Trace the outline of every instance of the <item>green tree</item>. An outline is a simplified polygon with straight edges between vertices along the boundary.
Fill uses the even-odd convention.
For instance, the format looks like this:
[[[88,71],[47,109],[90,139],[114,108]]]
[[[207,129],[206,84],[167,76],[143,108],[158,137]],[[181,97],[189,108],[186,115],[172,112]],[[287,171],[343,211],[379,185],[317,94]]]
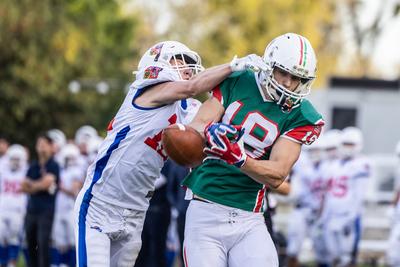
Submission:
[[[124,90],[112,90],[106,97],[97,93],[93,90],[85,90],[91,88],[101,80],[109,81],[112,89],[122,89],[130,79],[128,70],[133,67],[127,67],[132,59],[137,53],[138,48],[132,46],[132,41],[139,22],[135,16],[127,17],[123,15],[119,5],[116,1],[102,0],[43,0],[39,1],[29,0],[14,1],[4,0],[0,3],[0,118],[1,124],[0,133],[9,137],[12,142],[17,142],[32,146],[32,139],[38,132],[53,128],[59,128],[64,131],[71,137],[76,128],[84,123],[89,123],[98,128],[104,128],[123,99]],[[73,80],[84,81],[81,93],[73,95],[68,90],[68,84]]]
[[[332,0],[315,1],[311,0],[288,0],[284,1],[276,0],[219,0],[197,1],[178,1],[170,0],[171,10],[175,12],[170,28],[165,35],[184,41],[199,52],[207,66],[217,64],[228,61],[236,54],[240,56],[250,53],[255,53],[262,55],[267,44],[275,37],[286,32],[293,32],[301,34],[307,37],[313,45],[319,61],[317,83],[323,84],[326,76],[334,71],[336,63],[336,57],[339,52],[340,44],[337,32],[340,28],[335,24],[336,8],[336,3]]]

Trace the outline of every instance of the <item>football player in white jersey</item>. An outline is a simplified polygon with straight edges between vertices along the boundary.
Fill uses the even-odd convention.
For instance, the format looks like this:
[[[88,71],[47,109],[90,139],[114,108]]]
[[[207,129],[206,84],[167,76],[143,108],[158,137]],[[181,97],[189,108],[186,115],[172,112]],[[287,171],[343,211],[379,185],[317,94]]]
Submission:
[[[64,145],[65,146],[67,142],[67,140],[65,135],[61,130],[57,129],[52,129],[48,131],[47,132],[48,136],[53,140],[53,147],[54,157],[58,164],[62,165],[62,160],[60,157],[60,152]]]
[[[322,139],[318,139],[302,153],[300,158],[295,165],[291,176],[292,190],[291,196],[294,200],[295,207],[291,215],[288,225],[288,245],[287,249],[288,261],[288,267],[295,267],[299,266],[298,258],[303,242],[307,236],[314,237],[313,233],[317,219],[319,215],[326,186],[320,169],[323,158],[323,148]],[[318,253],[321,249],[320,245],[315,251],[316,257],[318,262],[323,262],[324,253]]]
[[[360,155],[363,144],[362,132],[358,128],[352,127],[346,127],[341,133],[341,157],[337,164],[332,166],[330,174],[329,188],[324,201],[324,216],[327,222],[326,229],[326,238],[327,246],[331,260],[332,266],[351,266],[356,264],[357,248],[361,233],[361,216],[363,208],[364,194],[370,171],[368,161]]]
[[[87,125],[82,125],[75,133],[74,142],[78,147],[80,151],[79,164],[82,168],[86,170],[93,161],[97,154],[93,155],[94,150],[97,150],[99,146],[102,141],[101,137],[98,136],[98,132],[93,126]]]
[[[83,170],[79,164],[78,160],[80,155],[79,148],[73,144],[67,144],[61,149],[59,157],[61,165],[59,190],[56,197],[56,205],[52,233],[52,265],[59,266],[75,266],[75,252],[74,225],[73,211],[75,199],[83,184],[86,170]]]
[[[89,166],[84,186],[77,198],[75,206],[77,254],[78,266],[133,266],[141,246],[141,233],[145,216],[154,188],[154,182],[160,175],[160,171],[167,157],[161,143],[162,130],[172,124],[182,121],[189,106],[186,98],[211,90],[234,71],[242,71],[246,69],[266,69],[266,65],[259,57],[252,55],[242,58],[234,58],[231,63],[214,67],[197,74],[203,69],[199,55],[181,43],[174,41],[166,41],[157,44],[147,50],[140,60],[136,77],[121,107],[109,126],[107,136],[101,145],[95,162]]]
[[[396,146],[395,152],[397,159],[397,167],[395,175],[395,191],[394,204],[395,208],[394,212],[393,221],[392,219],[393,226],[391,230],[388,242],[388,245],[386,253],[386,258],[387,262],[390,267],[395,267],[400,266],[400,252],[399,254],[400,248],[400,140]]]
[[[28,166],[27,161],[28,156],[24,147],[17,144],[15,144],[10,146],[6,154],[6,157],[0,169],[0,242],[0,249],[4,258],[0,260],[1,263],[9,267],[16,266],[16,262],[17,260],[22,238],[24,217],[26,210],[26,195],[20,191],[21,182],[25,179]]]

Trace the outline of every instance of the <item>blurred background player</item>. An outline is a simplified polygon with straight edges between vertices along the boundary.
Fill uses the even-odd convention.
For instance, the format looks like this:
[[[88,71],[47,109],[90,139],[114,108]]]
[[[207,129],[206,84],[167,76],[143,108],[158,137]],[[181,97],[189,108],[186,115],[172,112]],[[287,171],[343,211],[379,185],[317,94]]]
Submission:
[[[74,224],[73,211],[75,199],[83,184],[85,172],[79,164],[80,151],[76,145],[72,144],[67,144],[59,151],[60,169],[60,180],[59,189],[56,198],[56,205],[52,236],[52,266],[75,266],[75,262],[76,256],[75,251]]]
[[[99,147],[102,141],[101,137],[99,137],[97,130],[93,127],[89,125],[82,125],[75,133],[74,143],[78,146],[80,152],[79,163],[83,169],[87,169],[89,165],[93,162],[97,154],[97,150]]]
[[[28,155],[26,149],[22,146],[18,144],[13,144],[8,149],[6,153],[6,157],[0,167],[0,266],[15,267],[17,261],[22,239],[24,218],[26,210],[26,195],[21,192],[21,182],[25,179],[28,166]]]
[[[295,267],[300,266],[298,257],[306,237],[313,239],[317,219],[320,214],[323,197],[326,189],[326,184],[322,178],[320,169],[323,158],[323,136],[322,136],[303,151],[298,161],[294,167],[290,179],[292,187],[291,198],[294,202],[294,208],[290,216],[288,223],[288,245],[287,249],[288,261],[288,267]],[[321,254],[321,248],[314,246],[314,254],[318,263],[323,262],[325,256],[323,252]]]
[[[78,197],[75,206],[77,255],[78,253],[78,266],[133,266],[141,246],[141,234],[147,208],[154,193],[154,182],[160,175],[160,171],[167,157],[161,143],[162,130],[174,123],[181,122],[183,117],[187,114],[186,109],[190,107],[185,99],[200,93],[209,91],[234,71],[241,71],[247,69],[266,65],[258,57],[235,58],[232,65],[226,64],[211,68],[198,74],[203,69],[199,55],[181,43],[174,41],[166,41],[157,44],[147,50],[140,60],[135,80],[117,114],[109,125],[107,136],[101,145],[95,162],[89,167],[85,184]]]
[[[347,127],[341,131],[339,138],[340,146],[339,148],[340,158],[333,162],[328,172],[329,178],[328,190],[324,199],[322,219],[326,224],[325,230],[326,234],[325,239],[332,267],[333,266],[356,266],[356,258],[361,232],[361,217],[363,209],[364,194],[370,173],[369,164],[361,154],[363,143],[362,133],[358,128],[352,127]]]
[[[21,190],[29,195],[25,219],[25,228],[26,240],[28,248],[28,266],[33,267],[50,267],[50,248],[51,236],[55,207],[55,201],[59,179],[59,166],[54,159],[54,153],[53,140],[46,134],[42,134],[37,138],[36,143],[37,160],[32,162],[27,172],[26,178],[21,182]]]
[[[213,96],[203,104],[191,125],[206,137],[207,143],[205,150],[207,157],[203,164],[194,169],[183,182],[193,193],[189,206],[186,220],[184,250],[185,266],[213,266],[217,267],[254,266],[278,266],[278,259],[275,247],[266,227],[262,212],[266,185],[276,189],[283,183],[298,158],[302,143],[310,144],[317,139],[324,123],[321,116],[308,101],[301,101],[310,91],[312,82],[315,78],[316,58],[310,42],[302,36],[291,33],[276,37],[266,48],[263,59],[270,69],[255,73],[246,71],[233,75],[226,79],[213,90]],[[303,51],[307,46],[307,56]]]
[[[395,196],[393,202],[395,208],[392,221],[393,226],[390,232],[386,254],[386,258],[387,262],[390,267],[395,267],[400,266],[400,252],[399,254],[400,248],[400,141],[396,144],[395,152],[397,159],[397,164],[395,186]]]

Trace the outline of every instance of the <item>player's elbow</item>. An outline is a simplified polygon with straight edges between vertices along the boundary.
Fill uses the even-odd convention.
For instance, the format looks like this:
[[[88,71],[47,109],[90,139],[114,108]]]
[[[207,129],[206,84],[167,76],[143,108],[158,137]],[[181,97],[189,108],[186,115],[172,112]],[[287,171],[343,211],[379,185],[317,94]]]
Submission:
[[[270,181],[269,183],[271,187],[275,189],[279,187],[285,180],[287,176],[287,175],[283,174],[285,173],[282,173],[274,175],[274,177],[271,177]]]
[[[201,87],[201,82],[197,80],[190,80],[187,85],[185,89],[185,93],[187,97],[193,97],[202,92]]]

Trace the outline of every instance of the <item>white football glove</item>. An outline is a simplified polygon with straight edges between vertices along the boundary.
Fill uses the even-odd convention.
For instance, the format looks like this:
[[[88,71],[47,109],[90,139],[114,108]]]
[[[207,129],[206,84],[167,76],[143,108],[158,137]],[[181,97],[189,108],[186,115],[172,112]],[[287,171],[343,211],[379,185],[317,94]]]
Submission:
[[[244,57],[240,58],[238,58],[235,54],[235,56],[231,62],[230,65],[232,72],[235,72],[247,70],[251,70],[255,72],[264,71],[268,71],[269,67],[264,61],[261,57],[255,54],[251,54]]]

